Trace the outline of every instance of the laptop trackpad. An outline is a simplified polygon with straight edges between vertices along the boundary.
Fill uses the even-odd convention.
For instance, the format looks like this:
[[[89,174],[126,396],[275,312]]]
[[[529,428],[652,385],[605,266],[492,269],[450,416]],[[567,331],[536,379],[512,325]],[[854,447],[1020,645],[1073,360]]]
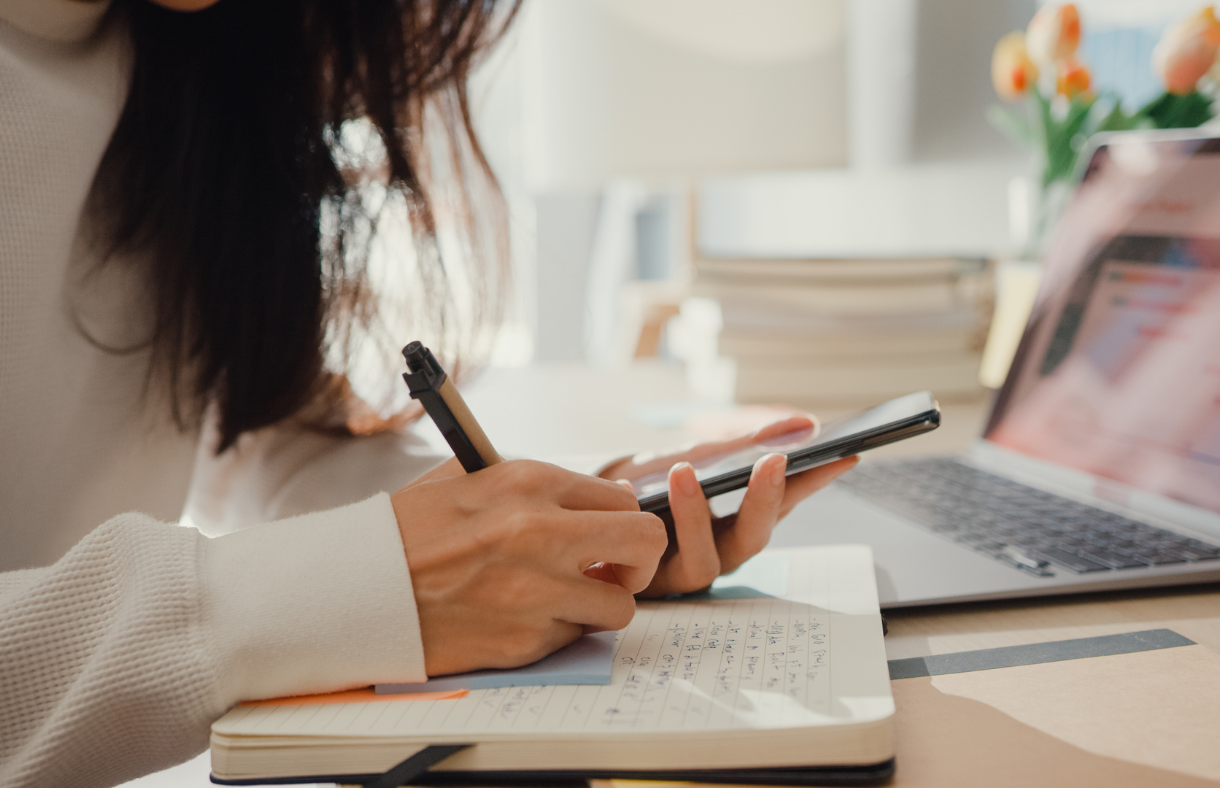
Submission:
[[[827,544],[861,543],[870,545],[874,552],[880,601],[883,606],[906,605],[959,599],[963,601],[1006,592],[1046,587],[1047,582],[936,536],[886,510],[868,503],[832,484],[797,507],[774,531],[769,545],[775,547]]]

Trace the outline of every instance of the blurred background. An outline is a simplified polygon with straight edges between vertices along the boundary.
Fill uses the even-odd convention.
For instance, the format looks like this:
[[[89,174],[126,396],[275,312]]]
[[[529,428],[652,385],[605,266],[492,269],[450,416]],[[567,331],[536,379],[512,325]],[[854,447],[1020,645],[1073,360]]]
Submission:
[[[997,129],[996,108],[1020,120],[1036,114],[1041,89],[1058,130],[1073,107],[1127,106],[1126,125],[1142,124],[1138,109],[1164,95],[1165,83],[1153,65],[1153,50],[1172,28],[1201,9],[1199,0],[1082,0],[1067,17],[1063,5],[1023,0],[526,0],[510,33],[474,76],[471,94],[477,129],[508,201],[513,273],[512,303],[486,370],[465,395],[496,444],[505,454],[552,458],[567,451],[635,451],[739,430],[764,413],[732,405],[785,403],[829,415],[928,388],[947,404],[944,425],[930,436],[880,450],[923,453],[961,449],[980,433],[989,391],[1001,385],[1036,289],[1044,230],[1037,221],[1055,188],[1071,181],[1070,167],[1045,186],[1045,157]],[[1080,22],[1066,62],[1048,63],[1034,76],[1023,36],[1017,52],[996,43],[1027,26],[1043,10],[1062,40],[1074,14]],[[390,216],[380,223],[373,267],[392,291],[394,266],[413,254],[405,218]],[[207,756],[131,784],[140,788],[207,785]],[[374,403],[382,386],[405,399],[405,388],[375,360],[365,384]],[[1069,128],[1062,145],[1081,150],[1094,124]],[[1078,69],[1065,84],[1055,76],[1065,63]],[[1189,125],[1211,117],[1208,97]],[[1203,86],[1214,95],[1219,66]],[[1015,76],[1032,76],[1031,84],[1004,84]],[[1203,32],[1220,38],[1213,16]]]
[[[1000,282],[1000,314],[1017,323],[999,343],[1013,345],[1036,280],[1036,264],[1027,266],[1038,162],[988,122],[986,108],[999,102],[991,79],[993,48],[1004,34],[1025,28],[1041,4],[1026,0],[527,0],[513,31],[475,77],[477,124],[510,203],[516,295],[511,317],[493,353],[493,366],[575,364],[614,368],[645,360],[683,366],[691,397],[708,402],[786,401],[808,407],[862,404],[921,387],[946,399],[980,398],[1003,380],[1007,347],[980,372]],[[1199,3],[1174,0],[1094,0],[1076,4],[1084,27],[1078,54],[1091,68],[1092,88],[1137,106],[1164,90],[1152,67],[1151,50],[1171,23],[1198,10]]]

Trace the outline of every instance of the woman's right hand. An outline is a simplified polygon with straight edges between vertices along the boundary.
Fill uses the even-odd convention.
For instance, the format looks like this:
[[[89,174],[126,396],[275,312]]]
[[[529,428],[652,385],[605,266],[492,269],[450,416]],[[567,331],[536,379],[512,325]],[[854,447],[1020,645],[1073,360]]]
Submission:
[[[667,544],[664,526],[657,516],[640,512],[635,496],[621,485],[539,462],[522,460],[504,462],[467,475],[454,458],[391,496],[411,574],[422,635],[426,670],[430,676],[487,668],[509,668],[532,662],[589,632],[620,629],[629,623],[635,611],[634,594],[648,587]]]

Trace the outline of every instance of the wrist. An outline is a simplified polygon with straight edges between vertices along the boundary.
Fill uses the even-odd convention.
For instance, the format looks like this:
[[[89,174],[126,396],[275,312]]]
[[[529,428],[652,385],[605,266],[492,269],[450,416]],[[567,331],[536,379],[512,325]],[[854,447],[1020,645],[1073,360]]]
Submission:
[[[381,494],[358,504],[260,525],[204,542],[202,560],[205,623],[219,658],[218,671],[225,678],[224,702],[336,690],[379,682],[423,680],[423,654],[410,576],[388,496]]]

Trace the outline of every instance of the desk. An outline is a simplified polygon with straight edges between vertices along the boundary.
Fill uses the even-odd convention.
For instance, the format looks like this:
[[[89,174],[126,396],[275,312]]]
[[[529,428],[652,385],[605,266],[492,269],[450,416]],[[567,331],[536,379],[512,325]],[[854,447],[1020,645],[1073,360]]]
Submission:
[[[1093,742],[1093,752],[1046,729],[1056,727],[1019,720],[992,698],[987,703],[939,677],[894,681],[897,716],[898,773],[893,784],[897,788],[964,786],[1220,786],[1220,703],[1199,718],[1195,734],[1211,743],[1210,752],[1194,758],[1192,768],[1209,780],[1165,769],[1181,762],[1180,741],[1151,739],[1136,753],[1109,751],[1107,742]],[[501,452],[539,457],[582,452],[610,452],[666,448],[690,439],[679,421],[686,395],[680,368],[645,363],[625,371],[596,371],[575,367],[492,370],[469,389],[466,399]],[[1220,585],[1188,588],[897,610],[888,612],[887,655],[892,659],[1167,627],[1197,642],[1213,658],[1220,649]],[[878,451],[892,454],[945,453],[965,448],[979,433],[987,409],[983,403],[946,405],[941,430]],[[130,783],[128,788],[201,788],[209,784],[207,753],[185,765]],[[1192,712],[1179,697],[1166,713]],[[1123,686],[1112,689],[1121,698]]]
[[[1081,731],[1064,733],[1054,719],[1035,720],[1010,707],[1019,698],[984,698],[946,677],[896,680],[898,772],[893,785],[899,788],[959,786],[1177,786],[1220,785],[1220,704],[1198,718],[1192,741],[1145,738],[1138,748]],[[503,451],[534,457],[575,452],[665,448],[691,439],[677,422],[685,396],[680,369],[647,363],[623,372],[595,371],[574,367],[492,371],[473,387],[467,398],[492,438]],[[888,611],[887,655],[893,659],[1169,627],[1195,641],[1220,668],[1220,585]],[[965,449],[981,430],[987,409],[985,403],[945,405],[943,427],[930,435],[877,450],[894,456],[945,453]],[[1170,693],[1152,700],[1179,704],[1159,711],[1168,715],[1198,713],[1182,697],[1180,684]],[[674,424],[651,428],[640,421],[672,407]],[[1115,686],[1093,702],[1122,704],[1125,687]],[[1220,694],[1220,669],[1210,690]],[[1169,652],[1147,652],[1150,663]],[[1184,764],[1195,776],[1174,770]]]
[[[1028,724],[1010,714],[1006,698],[995,704],[955,693],[952,684],[941,677],[909,679],[892,682],[897,705],[898,773],[894,786],[1008,785],[1215,786],[1220,777],[1220,707],[1196,719],[1208,735],[1198,736],[1186,756],[1192,773],[1210,778],[1206,780],[1167,770],[1185,765],[1179,741],[1148,740],[1134,757],[1112,742],[1094,740],[1089,731],[1056,736],[1056,721],[1045,715],[1042,724]],[[1214,659],[1220,648],[1220,588],[1207,586],[887,611],[890,630],[885,642],[890,659],[1164,628],[1168,628],[1193,640]],[[1117,685],[1102,692],[1121,695],[1126,689]],[[1139,723],[1115,721],[1128,731]],[[1214,698],[1220,680],[1216,676],[1211,691]],[[1158,652],[1146,652],[1153,666]],[[1199,710],[1182,708],[1183,717]],[[1097,686],[1083,691],[1096,694]]]

